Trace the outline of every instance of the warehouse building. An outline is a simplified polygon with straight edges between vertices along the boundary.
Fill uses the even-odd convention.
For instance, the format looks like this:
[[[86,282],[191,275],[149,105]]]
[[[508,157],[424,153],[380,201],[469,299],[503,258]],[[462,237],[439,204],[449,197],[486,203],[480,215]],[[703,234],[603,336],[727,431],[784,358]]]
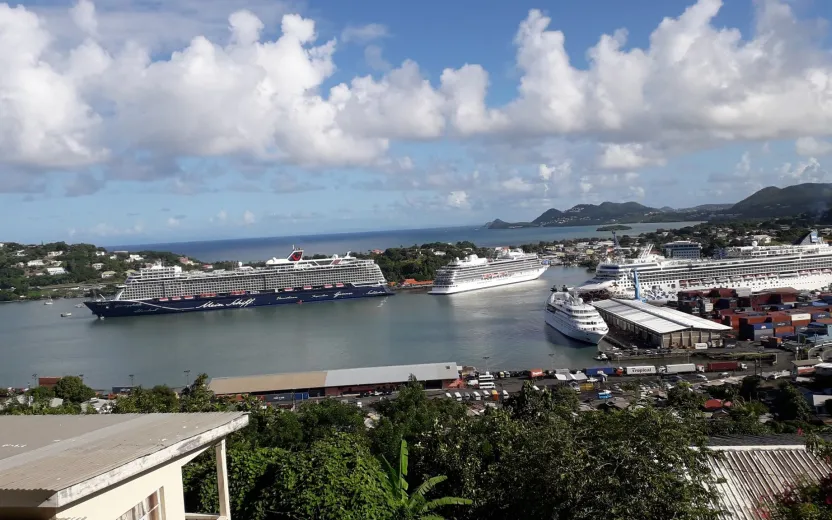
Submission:
[[[654,347],[675,348],[691,347],[698,343],[709,343],[713,346],[721,346],[723,334],[730,332],[731,327],[665,307],[659,307],[636,300],[611,299],[592,302],[609,327],[619,332],[615,336],[626,336]]]
[[[275,374],[235,377],[220,377],[211,379],[208,386],[216,395],[252,395],[261,396],[268,401],[300,400],[313,397],[337,396],[372,391],[394,390],[412,377],[421,382],[428,389],[446,389],[459,378],[458,368],[455,362],[359,368],[309,372]]]

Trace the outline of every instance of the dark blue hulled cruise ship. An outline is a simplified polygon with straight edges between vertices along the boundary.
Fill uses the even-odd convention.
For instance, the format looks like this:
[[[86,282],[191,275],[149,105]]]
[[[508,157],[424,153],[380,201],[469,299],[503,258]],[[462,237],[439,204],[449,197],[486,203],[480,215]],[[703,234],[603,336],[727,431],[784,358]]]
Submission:
[[[141,269],[139,273],[128,277],[122,290],[112,299],[98,299],[84,303],[99,318],[175,313],[340,300],[391,294],[380,268],[371,260],[357,259],[349,255],[315,260],[303,260],[303,250],[295,249],[287,259],[271,258],[262,269],[242,265],[232,270],[219,270],[211,272],[183,272],[181,267],[156,265]]]

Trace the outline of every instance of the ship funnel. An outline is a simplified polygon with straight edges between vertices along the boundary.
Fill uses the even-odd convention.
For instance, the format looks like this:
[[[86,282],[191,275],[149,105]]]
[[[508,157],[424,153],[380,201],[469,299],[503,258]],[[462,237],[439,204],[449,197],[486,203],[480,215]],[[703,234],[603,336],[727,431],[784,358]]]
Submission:
[[[303,256],[303,251],[302,249],[298,249],[293,246],[293,250],[292,254],[287,258],[291,262],[297,262],[301,260]]]

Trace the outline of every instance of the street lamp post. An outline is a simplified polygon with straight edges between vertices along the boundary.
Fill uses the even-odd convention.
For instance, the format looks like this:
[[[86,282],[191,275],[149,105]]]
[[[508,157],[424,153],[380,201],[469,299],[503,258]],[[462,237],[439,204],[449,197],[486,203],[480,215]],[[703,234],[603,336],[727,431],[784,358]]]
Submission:
[[[129,374],[130,382],[130,386],[133,387],[134,387],[134,374]]]
[[[554,364],[554,353],[550,353],[548,354],[551,359],[551,363],[552,373],[553,375],[555,371]]]
[[[490,372],[489,371],[489,366],[488,361],[490,358],[490,356],[483,356],[484,362],[485,360],[486,369],[486,373]]]
[[[185,370],[184,373],[186,377],[186,387],[189,387],[190,383],[189,374],[190,374],[190,370]]]

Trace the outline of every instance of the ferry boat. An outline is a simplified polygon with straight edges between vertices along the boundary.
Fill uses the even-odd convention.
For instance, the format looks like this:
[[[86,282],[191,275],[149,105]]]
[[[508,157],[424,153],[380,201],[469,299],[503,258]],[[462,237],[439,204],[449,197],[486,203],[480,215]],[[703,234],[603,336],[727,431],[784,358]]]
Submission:
[[[616,298],[635,298],[635,279],[639,282],[640,295],[646,299],[656,301],[675,300],[680,289],[699,290],[713,288],[718,280],[728,277],[732,280],[727,286],[731,288],[748,287],[755,293],[776,288],[788,287],[800,290],[820,290],[832,284],[832,247],[818,237],[817,231],[813,230],[793,245],[761,246],[755,244],[725,249],[714,259],[681,259],[667,258],[652,253],[652,245],[648,244],[635,259],[609,259],[599,264],[594,277],[576,288],[579,293],[605,292]]]
[[[545,323],[568,337],[594,345],[598,344],[610,330],[599,313],[593,306],[585,302],[577,295],[564,286],[560,291],[554,288],[546,303],[545,312]]]
[[[528,254],[519,249],[504,250],[494,259],[481,258],[474,254],[468,256],[463,259],[457,258],[446,266],[437,270],[433,286],[429,293],[445,295],[512,284],[534,280],[539,278],[549,266],[542,263],[536,254]]]
[[[334,301],[392,294],[378,265],[372,260],[357,259],[348,253],[343,258],[337,255],[324,259],[305,260],[301,249],[294,249],[289,258],[268,260],[265,267],[255,268],[240,264],[234,269],[209,272],[193,271],[183,272],[180,266],[154,265],[128,277],[123,288],[111,299],[97,299],[83,303],[99,318],[243,308],[309,302]]]

